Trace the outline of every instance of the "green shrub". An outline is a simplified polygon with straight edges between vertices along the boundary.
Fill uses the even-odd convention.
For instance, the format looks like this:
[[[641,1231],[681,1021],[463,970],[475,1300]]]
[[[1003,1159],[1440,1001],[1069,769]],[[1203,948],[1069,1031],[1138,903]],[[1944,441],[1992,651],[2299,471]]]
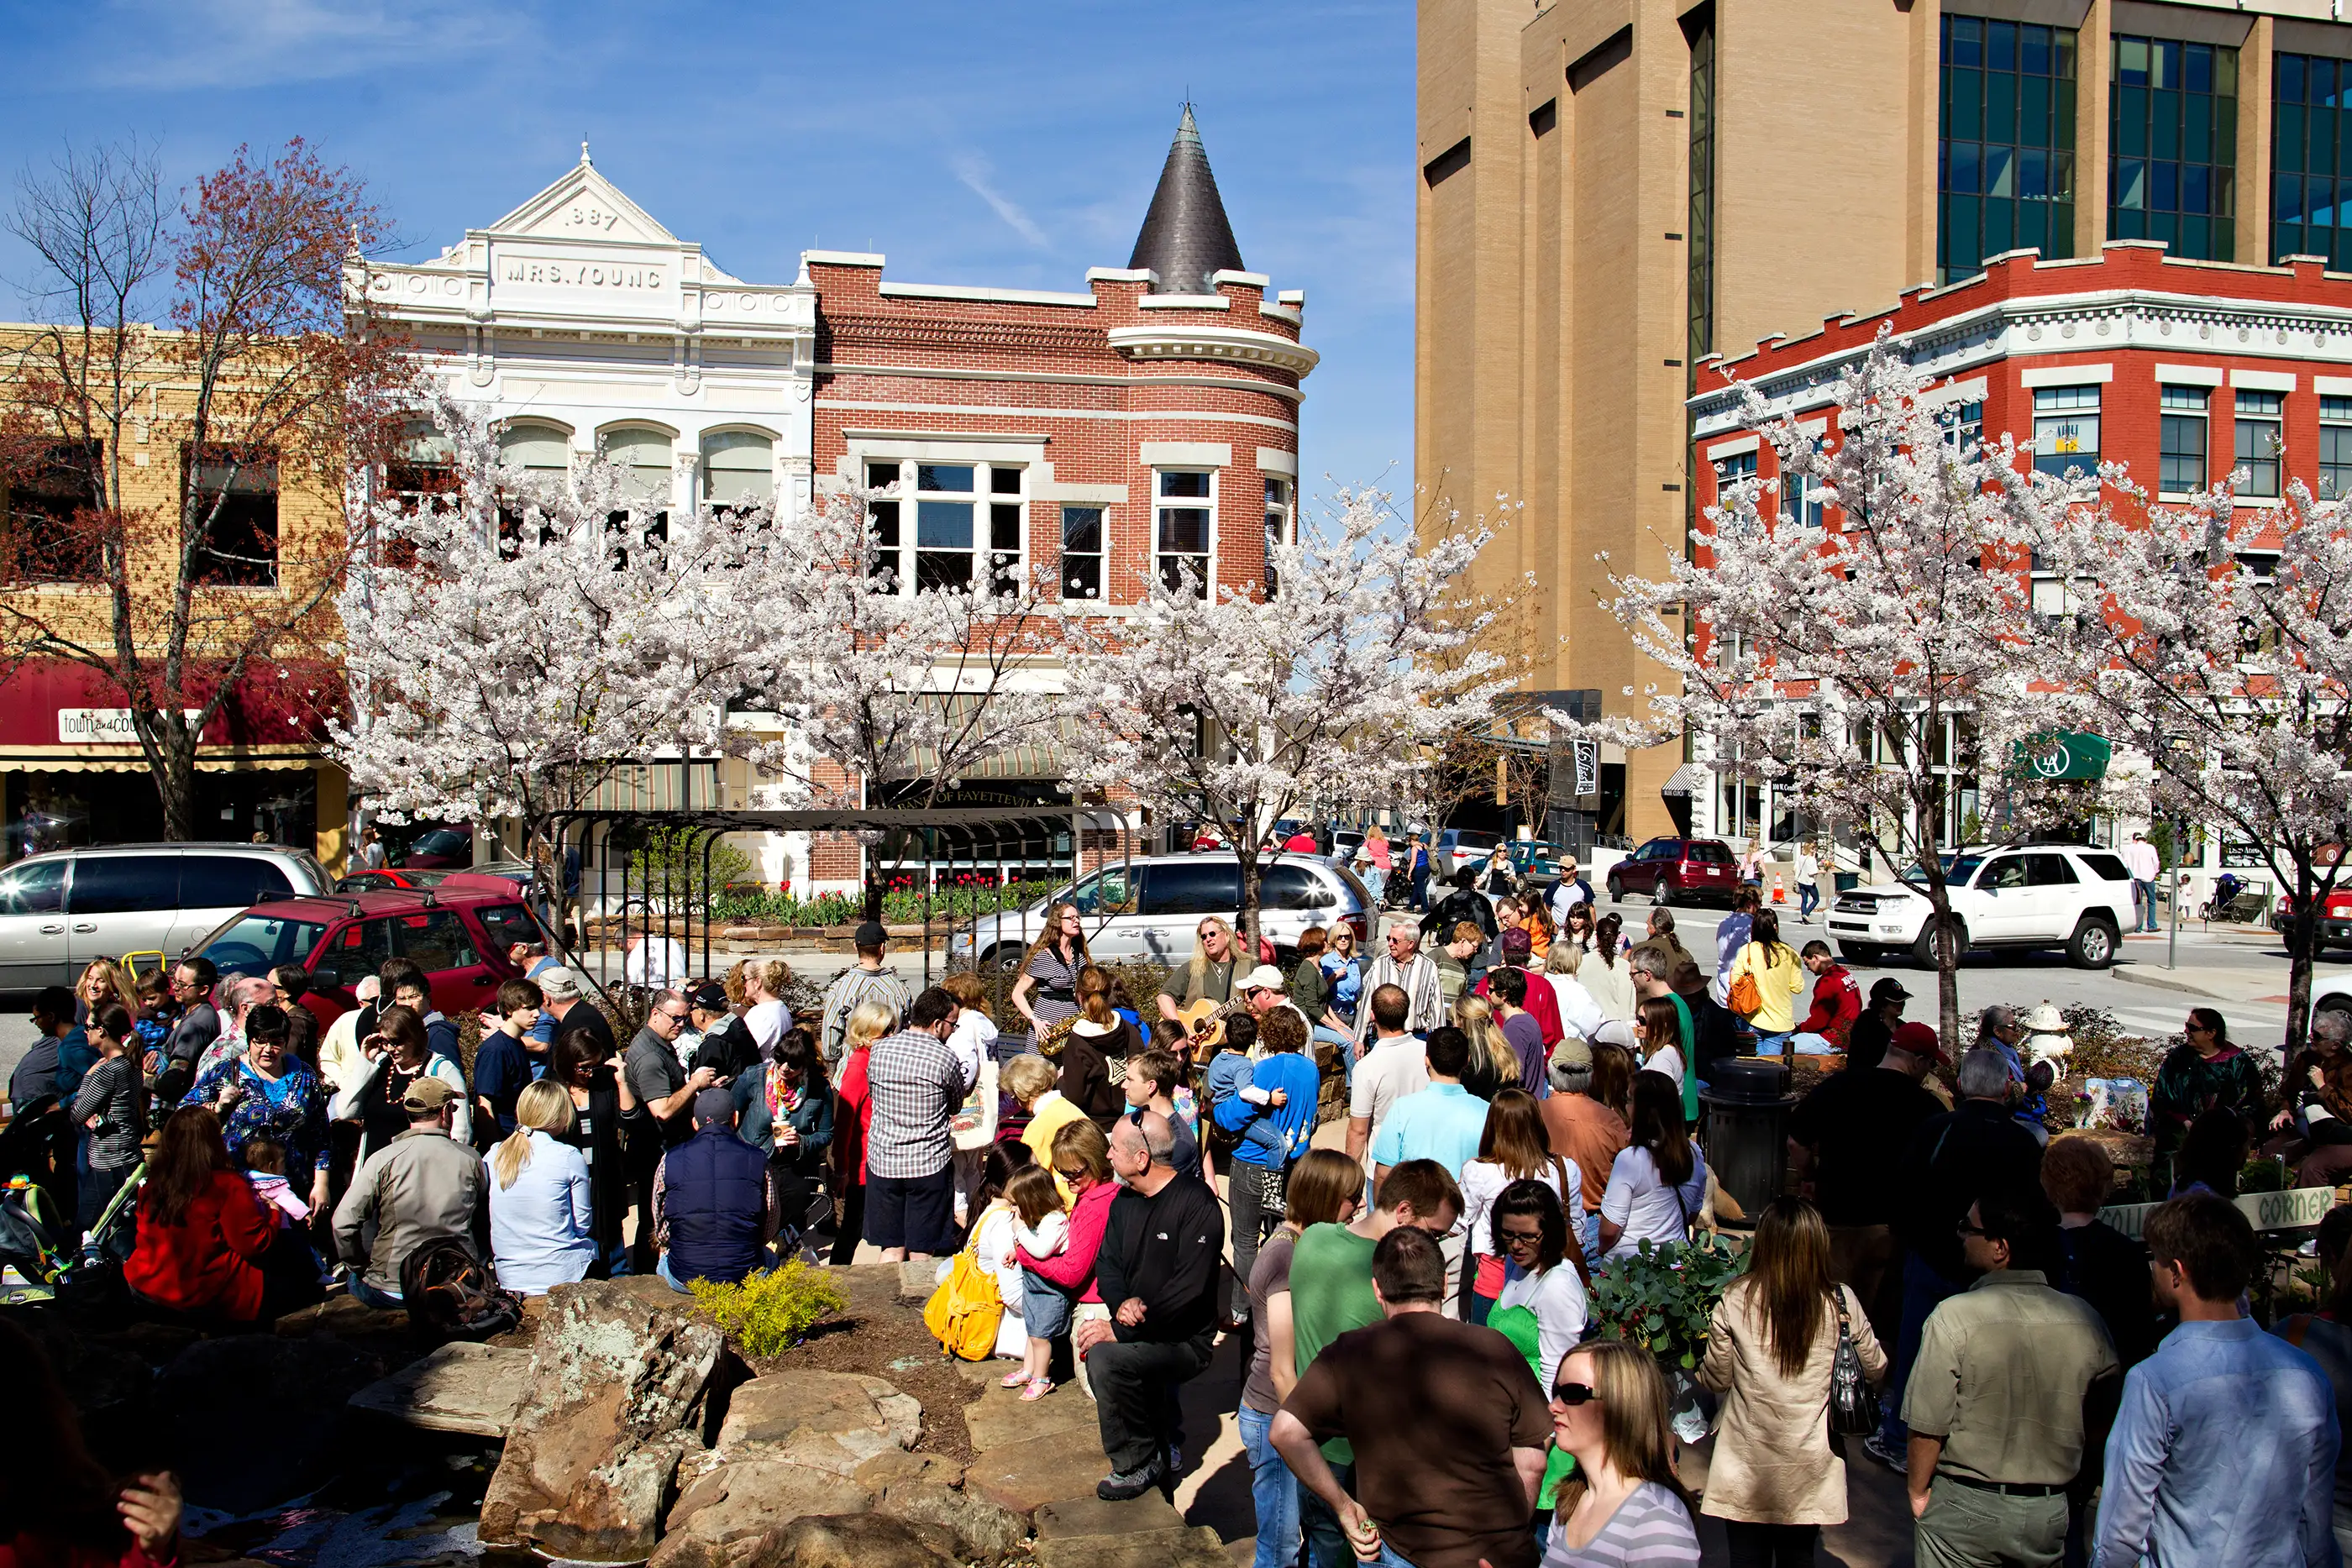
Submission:
[[[1694,1370],[1704,1354],[1715,1310],[1727,1286],[1743,1270],[1744,1261],[1718,1239],[1706,1238],[1687,1244],[1640,1242],[1636,1253],[1608,1260],[1594,1276],[1591,1296],[1592,1316],[1605,1335],[1643,1345],[1665,1364]]]
[[[740,1284],[720,1284],[697,1279],[689,1283],[697,1306],[751,1358],[773,1356],[800,1343],[817,1322],[846,1307],[846,1297],[826,1270],[795,1260],[777,1269],[751,1274]]]

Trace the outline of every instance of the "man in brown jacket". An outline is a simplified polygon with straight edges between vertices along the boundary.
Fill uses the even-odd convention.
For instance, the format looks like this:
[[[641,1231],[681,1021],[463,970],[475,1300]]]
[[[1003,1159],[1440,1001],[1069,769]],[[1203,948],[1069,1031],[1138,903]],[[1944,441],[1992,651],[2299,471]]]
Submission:
[[[1648,938],[1632,947],[1631,955],[1653,950],[1665,962],[1663,975],[1671,989],[1690,1003],[1706,993],[1706,980],[1695,959],[1675,934],[1676,924],[1669,909],[1653,908],[1648,918]]]

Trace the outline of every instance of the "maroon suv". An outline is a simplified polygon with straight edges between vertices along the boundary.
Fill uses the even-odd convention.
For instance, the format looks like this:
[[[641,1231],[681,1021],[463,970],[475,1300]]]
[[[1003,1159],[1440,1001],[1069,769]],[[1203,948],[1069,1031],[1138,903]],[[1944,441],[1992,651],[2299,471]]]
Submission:
[[[1738,883],[1737,857],[1719,841],[1668,837],[1653,839],[1611,868],[1605,881],[1612,900],[1621,900],[1629,893],[1646,893],[1657,905],[1710,898],[1728,901]]]

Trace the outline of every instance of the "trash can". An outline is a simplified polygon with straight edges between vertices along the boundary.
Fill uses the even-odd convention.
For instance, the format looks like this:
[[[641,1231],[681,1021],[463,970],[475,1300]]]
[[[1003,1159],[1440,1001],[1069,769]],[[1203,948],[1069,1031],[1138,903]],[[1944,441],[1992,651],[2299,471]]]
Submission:
[[[1839,894],[1855,891],[1861,884],[1860,873],[1848,871],[1833,872],[1834,891]]]
[[[1782,1193],[1786,1169],[1786,1144],[1789,1115],[1794,1104],[1790,1067],[1780,1059],[1739,1057],[1717,1061],[1700,1097],[1706,1112],[1706,1157],[1721,1187],[1739,1204],[1748,1218],[1741,1223],[1751,1227],[1763,1207]]]

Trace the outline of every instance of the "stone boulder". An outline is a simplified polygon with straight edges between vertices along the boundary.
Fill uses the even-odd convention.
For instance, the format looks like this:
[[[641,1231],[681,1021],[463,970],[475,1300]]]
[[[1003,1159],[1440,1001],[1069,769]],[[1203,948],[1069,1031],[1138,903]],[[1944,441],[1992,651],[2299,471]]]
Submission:
[[[733,1389],[715,1448],[728,1460],[752,1458],[781,1460],[848,1479],[862,1463],[884,1454],[911,1448],[922,1435],[920,1404],[878,1376],[817,1371],[786,1371],[752,1379]]]
[[[652,1554],[682,1457],[701,1446],[693,1424],[725,1346],[721,1333],[657,1278],[631,1277],[555,1287],[532,1354],[529,1387],[482,1504],[480,1537],[485,1543],[532,1547],[547,1555],[595,1562],[640,1562]]]
[[[955,1540],[945,1530],[874,1514],[807,1517],[794,1521],[763,1535],[735,1568],[961,1568]]]

